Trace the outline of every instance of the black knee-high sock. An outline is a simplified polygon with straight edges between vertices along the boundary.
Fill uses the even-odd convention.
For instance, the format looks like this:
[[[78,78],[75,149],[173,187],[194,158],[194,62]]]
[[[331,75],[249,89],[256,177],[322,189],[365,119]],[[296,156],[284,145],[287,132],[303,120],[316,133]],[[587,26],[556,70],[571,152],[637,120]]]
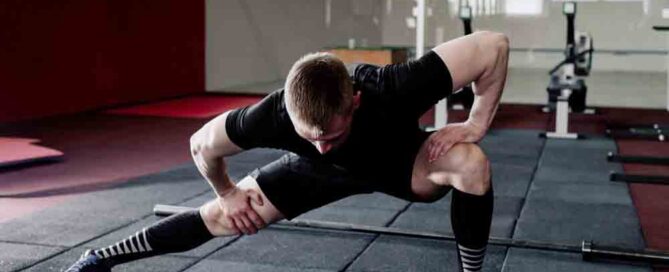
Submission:
[[[107,247],[95,250],[87,251],[86,254],[94,254],[103,259],[105,264],[110,267],[119,264],[139,259],[167,253],[186,251],[196,247],[208,241],[214,237],[207,229],[200,215],[198,210],[194,210],[173,215],[157,222],[150,226],[139,231],[127,238]]]
[[[454,233],[456,240],[459,261],[461,271],[480,271],[482,266],[488,241],[492,217],[494,197],[492,187],[482,196],[465,193],[454,189],[453,192],[451,206],[451,220]]]

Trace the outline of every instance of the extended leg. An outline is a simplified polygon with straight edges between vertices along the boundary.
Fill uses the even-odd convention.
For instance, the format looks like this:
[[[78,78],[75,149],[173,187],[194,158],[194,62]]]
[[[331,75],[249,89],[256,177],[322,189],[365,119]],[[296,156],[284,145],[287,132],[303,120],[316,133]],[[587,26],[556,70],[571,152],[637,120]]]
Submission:
[[[201,206],[199,210],[180,213],[161,220],[139,231],[127,238],[109,246],[85,252],[81,259],[66,271],[68,272],[87,271],[109,271],[115,265],[162,254],[186,251],[194,248],[208,241],[217,236],[226,236],[239,234],[233,226],[223,215],[222,209],[215,199]],[[241,189],[250,189],[258,191],[263,199],[262,207],[251,201],[252,208],[269,224],[281,220],[283,216],[269,201],[259,187],[255,179],[249,176],[242,180],[236,185]]]

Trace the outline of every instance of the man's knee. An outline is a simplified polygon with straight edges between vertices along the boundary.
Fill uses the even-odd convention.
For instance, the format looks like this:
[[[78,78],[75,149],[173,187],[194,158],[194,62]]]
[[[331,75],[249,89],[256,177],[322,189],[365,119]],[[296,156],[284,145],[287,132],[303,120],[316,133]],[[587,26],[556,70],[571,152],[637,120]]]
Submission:
[[[201,206],[199,210],[202,218],[207,228],[213,236],[223,236],[236,235],[241,234],[234,226],[233,222],[230,221],[227,217],[223,215],[223,211],[216,199],[214,199]]]
[[[450,185],[457,189],[471,194],[482,195],[487,192],[491,185],[490,180],[490,164],[484,152],[478,145],[470,143],[460,143],[455,145],[441,158],[436,161],[434,167],[437,171],[434,173],[444,173],[441,179],[438,178],[433,181],[442,185]]]

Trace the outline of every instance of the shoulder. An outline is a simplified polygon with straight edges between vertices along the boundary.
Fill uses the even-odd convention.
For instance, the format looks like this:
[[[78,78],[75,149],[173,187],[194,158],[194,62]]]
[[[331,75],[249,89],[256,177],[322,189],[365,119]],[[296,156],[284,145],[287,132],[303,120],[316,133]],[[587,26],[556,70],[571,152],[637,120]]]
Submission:
[[[381,72],[381,67],[375,65],[362,63],[357,63],[355,64],[348,64],[347,69],[354,83],[354,88],[358,90],[377,90],[378,88],[379,79]]]

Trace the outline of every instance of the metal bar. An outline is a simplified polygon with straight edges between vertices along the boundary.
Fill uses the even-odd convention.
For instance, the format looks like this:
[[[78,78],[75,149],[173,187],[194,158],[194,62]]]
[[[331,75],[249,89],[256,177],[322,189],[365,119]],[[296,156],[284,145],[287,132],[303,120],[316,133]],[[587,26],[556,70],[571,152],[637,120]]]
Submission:
[[[611,246],[595,245],[592,241],[583,242],[582,251],[583,249],[583,260],[594,261],[598,259],[604,259],[621,261],[632,262],[645,262],[650,259],[658,261],[655,263],[665,266],[669,263],[669,253],[655,250],[632,250],[625,248]]]
[[[575,253],[580,253],[584,260],[602,260],[627,261],[643,263],[650,263],[660,265],[669,265],[669,252],[656,251],[650,250],[636,250],[619,247],[597,245],[590,241],[584,241],[579,245],[527,240],[517,240],[506,238],[490,237],[489,244],[494,245],[552,251]],[[379,234],[426,239],[454,241],[455,237],[449,234],[435,232],[419,231],[388,227],[384,227],[345,223],[311,220],[294,220],[288,221],[284,220],[275,223],[271,226],[294,228],[293,227],[314,229],[344,231],[360,233]],[[154,206],[154,214],[158,216],[166,216],[195,209],[189,207],[165,205],[158,204]]]
[[[663,133],[656,132],[652,133],[640,133],[636,131],[631,131],[625,130],[621,131],[615,130],[608,130],[607,128],[606,132],[607,136],[614,138],[623,139],[628,139],[651,140],[656,140],[661,142],[665,141],[666,137]]]
[[[632,175],[614,172],[610,173],[610,181],[624,182],[633,183],[638,183],[659,184],[669,184],[669,176],[665,176],[643,175]]]
[[[665,124],[654,123],[648,124],[617,124],[613,123],[615,124],[607,124],[607,129],[634,129],[632,128],[641,129],[646,129],[665,130],[669,130],[669,125]]]
[[[669,157],[664,157],[642,156],[630,156],[615,154],[612,152],[607,153],[607,160],[611,162],[630,163],[650,164],[665,165],[669,165]]]
[[[601,54],[624,55],[661,55],[663,56],[669,53],[667,50],[650,50],[618,49],[597,49],[593,50],[593,54]],[[510,52],[516,52],[523,53],[527,52],[540,53],[545,53],[564,54],[564,48],[531,48],[519,47],[510,48]]]

